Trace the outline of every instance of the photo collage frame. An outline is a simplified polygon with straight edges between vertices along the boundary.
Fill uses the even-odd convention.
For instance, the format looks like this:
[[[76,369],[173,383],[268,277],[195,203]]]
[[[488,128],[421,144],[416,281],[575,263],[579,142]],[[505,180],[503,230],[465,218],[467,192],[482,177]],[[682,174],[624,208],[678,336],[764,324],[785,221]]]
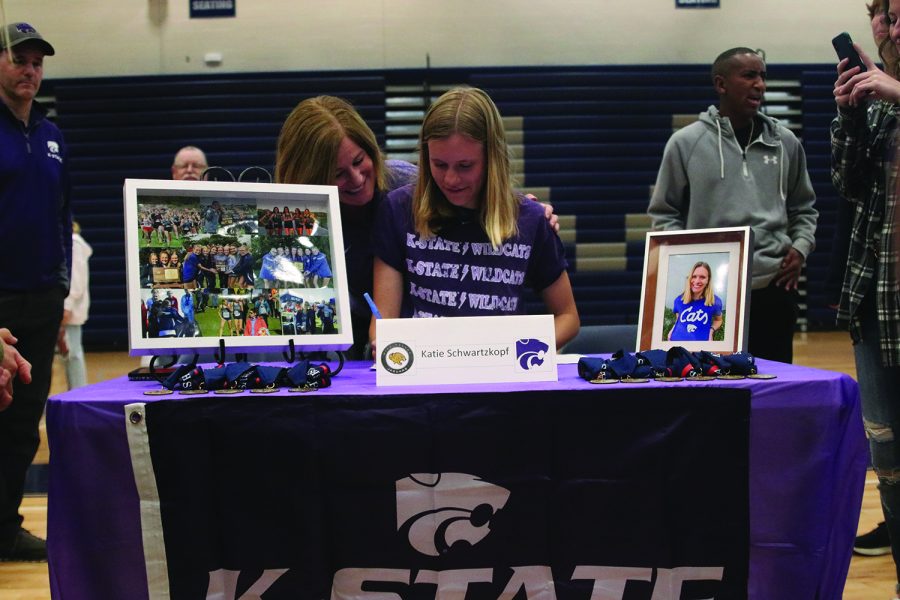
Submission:
[[[291,344],[305,350],[343,350],[353,344],[337,189],[331,186],[316,186],[208,181],[126,180],[124,189],[130,351],[133,355],[215,349],[223,342],[230,351],[283,350]]]

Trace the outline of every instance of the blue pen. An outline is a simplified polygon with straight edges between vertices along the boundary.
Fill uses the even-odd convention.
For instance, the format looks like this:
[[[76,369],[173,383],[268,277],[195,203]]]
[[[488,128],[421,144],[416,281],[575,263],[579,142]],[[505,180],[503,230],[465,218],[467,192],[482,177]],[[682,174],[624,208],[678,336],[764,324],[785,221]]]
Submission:
[[[371,310],[373,314],[376,319],[381,319],[382,315],[375,304],[369,293],[364,293],[363,295]]]

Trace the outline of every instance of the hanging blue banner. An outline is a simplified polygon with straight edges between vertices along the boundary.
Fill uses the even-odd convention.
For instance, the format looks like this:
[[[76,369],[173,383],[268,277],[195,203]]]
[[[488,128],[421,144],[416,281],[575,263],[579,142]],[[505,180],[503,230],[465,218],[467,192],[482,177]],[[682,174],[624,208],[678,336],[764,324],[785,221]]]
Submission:
[[[675,4],[676,8],[720,8],[720,0],[675,0]]]
[[[190,0],[190,18],[236,17],[236,0]]]

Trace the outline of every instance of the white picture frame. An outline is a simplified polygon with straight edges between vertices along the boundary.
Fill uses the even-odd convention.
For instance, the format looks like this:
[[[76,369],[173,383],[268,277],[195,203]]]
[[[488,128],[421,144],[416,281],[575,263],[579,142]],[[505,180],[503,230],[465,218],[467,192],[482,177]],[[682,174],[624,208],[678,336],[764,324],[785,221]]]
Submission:
[[[126,179],[123,188],[126,250],[125,254],[130,355],[138,355],[212,351],[224,345],[227,352],[270,351],[286,350],[292,345],[302,351],[345,350],[353,344],[348,288],[337,187],[331,186],[292,185],[263,183]],[[201,252],[214,248],[215,270],[192,282],[184,282],[183,262],[190,246]],[[230,246],[253,256],[253,284],[227,274]],[[184,324],[187,318],[183,297],[190,296],[194,307],[205,289],[218,305],[214,319],[194,313],[191,328]],[[226,305],[237,308],[234,313],[242,317],[241,326],[246,327],[246,313],[265,305],[268,312],[262,322],[252,321],[252,335],[245,335],[246,328],[237,332],[238,323],[225,323]],[[298,334],[297,307],[314,310],[313,320],[318,326],[314,332]],[[283,219],[279,228],[272,227],[272,208],[287,209],[292,219]],[[150,266],[155,253],[157,264],[164,254],[180,257],[175,267]],[[324,255],[316,259],[316,276],[297,250]],[[170,314],[173,307],[181,318],[173,329],[167,327],[176,318]],[[202,284],[210,276],[213,285]],[[164,309],[171,318],[159,316]],[[331,277],[324,277],[330,267]]]

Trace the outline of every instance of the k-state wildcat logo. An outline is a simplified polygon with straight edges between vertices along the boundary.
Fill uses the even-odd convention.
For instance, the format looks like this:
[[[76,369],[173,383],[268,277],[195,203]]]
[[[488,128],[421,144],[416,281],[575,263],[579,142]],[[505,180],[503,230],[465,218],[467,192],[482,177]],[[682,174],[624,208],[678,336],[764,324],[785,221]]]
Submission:
[[[484,539],[490,532],[490,522],[494,515],[504,507],[510,495],[509,490],[482,480],[478,476],[462,473],[417,473],[396,482],[397,530],[407,535],[410,545],[421,554],[434,557],[445,554],[457,543],[472,546]]]
[[[523,339],[516,341],[516,353],[519,366],[524,370],[530,370],[541,366],[549,348],[548,344],[536,339]]]
[[[52,141],[47,141],[47,157],[52,158],[58,161],[58,162],[62,162],[62,158],[60,155],[60,150],[58,142],[50,140]]]

